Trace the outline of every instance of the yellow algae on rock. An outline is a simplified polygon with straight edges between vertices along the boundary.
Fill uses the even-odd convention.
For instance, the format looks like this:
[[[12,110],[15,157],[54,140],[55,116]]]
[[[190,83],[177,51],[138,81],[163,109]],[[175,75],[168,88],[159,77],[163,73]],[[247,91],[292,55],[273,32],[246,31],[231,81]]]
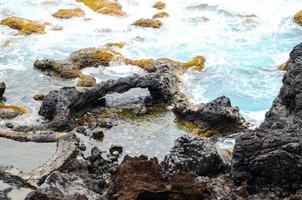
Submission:
[[[159,12],[153,15],[153,19],[160,18],[170,17],[169,16],[169,14],[167,12],[163,11],[161,12]]]
[[[113,43],[108,43],[103,46],[108,47],[115,47],[120,48],[120,49],[124,47],[126,43],[124,42],[111,42]]]
[[[1,20],[0,23],[1,25],[5,25],[13,29],[19,30],[21,34],[25,34],[40,33],[44,33],[45,28],[45,24],[40,23],[35,21],[19,17],[13,16],[9,17],[8,17]]]
[[[155,60],[153,59],[145,59],[133,60],[126,58],[125,57],[125,62],[126,64],[139,66],[139,67],[148,71],[148,70],[153,68],[155,63]]]
[[[10,104],[8,104],[0,103],[0,119],[10,119],[14,118],[19,115],[21,115],[27,112],[27,109],[24,107],[16,105]]]
[[[140,67],[143,69],[147,70],[147,71],[152,69],[155,65],[156,61],[159,61],[167,63],[174,65],[179,66],[184,69],[186,69],[191,68],[199,71],[204,68],[205,60],[206,59],[202,56],[196,56],[189,61],[185,62],[177,61],[167,58],[151,59],[153,58],[147,59],[142,59],[134,60],[126,58],[124,58],[124,60],[126,64],[135,65]]]
[[[75,17],[81,17],[85,15],[85,12],[80,8],[75,8],[71,9],[60,9],[55,13],[51,16],[58,18],[65,19],[69,19]]]
[[[162,26],[162,22],[158,21],[160,20],[154,19],[146,19],[142,18],[140,19],[135,21],[132,25],[137,26],[145,27],[154,28],[160,28]]]
[[[8,104],[0,103],[0,109],[9,109],[17,112],[21,114],[28,112],[26,111],[28,110],[24,107],[12,104]]]
[[[196,56],[189,61],[184,63],[183,66],[187,68],[191,68],[195,69],[199,71],[203,69],[204,67],[205,62],[205,58],[202,56]]]
[[[76,86],[79,87],[91,87],[95,85],[96,85],[96,79],[92,76],[88,75],[84,75],[82,74],[80,75],[79,76],[80,80],[77,82]]]
[[[106,15],[121,16],[125,16],[126,14],[123,10],[122,12],[122,7],[118,2],[114,2],[107,0],[77,0],[77,2],[81,2],[83,3],[91,9],[96,12],[102,14]]]
[[[294,19],[295,22],[301,25],[302,25],[302,10],[300,11],[299,12],[295,14]]]
[[[123,56],[117,52],[114,51],[107,48],[84,48],[86,49],[81,49],[70,54],[70,61],[79,69],[81,69],[87,66],[93,66],[97,64],[100,65],[108,66],[109,65],[111,61],[119,60],[124,57]]]
[[[166,4],[162,2],[158,1],[160,2],[156,2],[153,6],[155,8],[160,9],[164,9],[166,6]]]

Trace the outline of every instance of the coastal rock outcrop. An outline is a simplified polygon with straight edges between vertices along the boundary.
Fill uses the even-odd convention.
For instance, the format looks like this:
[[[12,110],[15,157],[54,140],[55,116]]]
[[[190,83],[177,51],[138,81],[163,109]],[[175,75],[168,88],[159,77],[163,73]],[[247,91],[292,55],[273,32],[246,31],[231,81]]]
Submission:
[[[51,16],[62,19],[69,19],[75,17],[81,17],[85,15],[85,12],[80,8],[74,8],[70,9],[60,9]]]
[[[192,173],[199,176],[211,176],[216,175],[225,171],[225,167],[222,160],[213,144],[207,139],[199,137],[193,137],[186,135],[188,136],[183,136],[177,139],[172,149],[168,155],[167,155],[162,163],[162,165],[166,173],[172,173],[178,170]]]
[[[231,104],[230,99],[224,96],[222,96],[206,104],[202,104],[196,105],[193,104],[189,101],[184,101],[181,99],[177,100],[173,109],[173,110],[177,117],[181,118],[194,123],[202,132],[211,135],[211,132],[236,132],[240,130],[243,130],[249,125],[245,122],[244,118],[240,115],[238,107],[232,107]]]
[[[252,192],[258,192],[266,189],[270,191],[270,188],[278,188],[283,190],[283,195],[289,193],[293,193],[302,188],[302,172],[301,174],[302,168],[301,164],[302,162],[302,149],[301,130],[288,130],[280,129],[282,130],[275,129],[277,130],[259,130],[246,132],[236,139],[236,143],[233,154],[232,175],[232,179],[237,183],[247,182]]]
[[[298,12],[297,12],[294,17],[294,21],[299,24],[302,25],[302,10]]]
[[[45,27],[46,25],[42,23],[27,19],[19,17],[13,16],[2,19],[0,22],[0,25],[5,25],[13,29],[19,30],[19,33],[22,34],[29,35],[27,34],[38,33],[44,33]]]
[[[205,104],[195,105],[189,101],[187,97],[180,88],[180,82],[177,73],[177,66],[163,63],[158,63],[156,66],[155,71],[144,75],[135,74],[127,77],[102,82],[89,89],[83,90],[78,90],[73,87],[67,87],[51,92],[45,97],[38,113],[50,121],[48,127],[54,130],[71,130],[75,124],[74,118],[81,115],[97,106],[100,99],[111,93],[124,93],[133,88],[145,88],[149,90],[153,103],[160,103],[164,105],[172,105],[175,107],[174,112],[185,119],[194,122],[199,126],[201,130],[206,131],[213,130],[218,127],[219,131],[232,130],[239,130],[244,129],[244,120],[240,115],[237,108],[231,108],[229,101],[224,98]],[[210,123],[211,120],[216,123]]]
[[[155,8],[160,10],[165,8],[166,6],[167,5],[163,2],[157,1],[159,2],[157,2],[152,6]]]
[[[272,106],[270,110],[266,114],[265,121],[261,124],[261,128],[266,128],[273,129],[280,128],[278,129],[284,128],[289,126],[300,127],[302,126],[302,113],[301,109],[302,101],[302,91],[301,87],[302,83],[302,43],[301,45],[296,46],[290,54],[290,59],[288,62],[288,70],[285,74],[283,78],[283,85],[280,90],[278,95],[274,101]]]
[[[166,12],[164,11],[160,12],[159,12],[155,14],[154,14],[152,18],[154,19],[159,18],[163,18],[171,16]]]
[[[157,29],[161,27],[162,26],[162,22],[156,19],[148,19],[142,18],[140,19],[139,19],[132,23],[132,25],[137,26],[150,28],[154,28]]]
[[[301,139],[302,133],[302,114],[301,110],[302,100],[302,92],[301,88],[302,84],[302,44],[295,47],[291,53],[289,62],[291,64],[284,76],[283,80],[283,84],[271,108],[267,113],[264,121],[259,128],[254,131],[250,130],[247,131],[237,137],[233,153],[232,173],[232,179],[237,183],[247,182],[250,192],[255,193],[263,191],[277,191],[280,199],[294,193],[302,188],[302,176],[301,171],[302,155],[302,143]]]
[[[122,6],[116,1],[104,0],[76,0],[77,2],[81,2],[83,3],[91,9],[96,12],[102,14],[107,15],[120,16],[124,16],[127,14],[122,10]]]
[[[164,62],[172,64],[178,67],[179,71],[183,70],[187,70],[188,68],[192,68],[200,71],[204,66],[205,62],[205,58],[202,56],[195,56],[190,60],[186,62],[175,61],[167,58],[151,59],[143,59],[135,60],[124,57],[123,55],[115,51],[112,47],[118,46],[119,47],[123,47],[124,43],[108,43],[104,47],[96,48],[89,48],[81,49],[71,53],[67,59],[61,60],[52,60],[48,59],[40,60],[36,60],[34,63],[34,67],[51,75],[55,75],[65,79],[78,78],[80,79],[77,86],[88,87],[95,85],[95,80],[93,76],[87,75],[82,74],[81,69],[88,67],[109,66],[111,62],[117,61],[120,62],[124,62],[125,64],[134,65],[138,66],[147,71],[154,71],[157,62]]]

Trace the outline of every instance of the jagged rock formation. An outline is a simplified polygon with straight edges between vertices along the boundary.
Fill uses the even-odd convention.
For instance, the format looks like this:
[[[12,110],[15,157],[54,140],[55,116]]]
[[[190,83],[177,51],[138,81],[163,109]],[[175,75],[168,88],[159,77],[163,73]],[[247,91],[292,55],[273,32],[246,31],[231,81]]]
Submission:
[[[288,126],[301,127],[302,123],[302,113],[301,109],[302,95],[301,83],[302,73],[301,69],[302,65],[302,43],[301,45],[296,46],[290,54],[290,59],[287,65],[288,70],[283,78],[283,85],[280,90],[279,94],[274,101],[272,106],[270,110],[266,115],[265,121],[261,124],[261,128],[269,128],[273,129],[280,128],[284,128]]]
[[[239,136],[236,140],[233,154],[232,175],[232,179],[237,183],[247,182],[251,193],[263,191],[278,191],[278,199],[294,193],[302,188],[302,176],[301,172],[302,154],[302,133],[301,129],[302,123],[302,114],[301,110],[302,100],[302,92],[301,88],[302,84],[302,43],[294,48],[290,55],[288,71],[284,74],[283,85],[280,90],[279,94],[275,100],[271,109],[266,114],[265,121],[261,124],[260,128],[254,131],[249,130]]]
[[[49,122],[48,127],[54,130],[71,130],[74,126],[74,121],[75,117],[81,115],[95,107],[99,100],[109,93],[123,93],[133,88],[147,88],[149,91],[153,102],[157,103],[159,102],[166,105],[173,105],[174,107],[173,111],[179,116],[183,117],[186,120],[194,122],[202,130],[206,131],[215,129],[217,126],[219,131],[232,130],[239,130],[244,129],[244,120],[239,114],[238,109],[231,107],[228,99],[223,97],[207,104],[194,105],[181,90],[179,86],[180,84],[175,66],[163,63],[158,63],[156,66],[155,71],[144,75],[135,74],[124,78],[102,82],[92,88],[80,91],[73,87],[63,88],[57,91],[50,92],[44,99],[40,109],[39,114],[51,121]]]
[[[225,167],[216,149],[212,143],[208,139],[197,137],[185,136],[178,138],[175,142],[174,146],[168,155],[167,155],[162,163],[164,170],[169,173],[172,173],[178,170],[192,173],[199,176],[211,176],[216,175],[224,171]]]
[[[258,192],[266,188],[279,188],[283,189],[284,195],[288,192],[293,193],[302,187],[302,172],[301,174],[302,166],[301,167],[302,159],[302,146],[301,131],[293,130],[280,130],[264,130],[250,131],[240,136],[236,141],[235,150],[234,148],[233,165],[232,178],[237,183],[247,181],[253,192],[257,191]]]

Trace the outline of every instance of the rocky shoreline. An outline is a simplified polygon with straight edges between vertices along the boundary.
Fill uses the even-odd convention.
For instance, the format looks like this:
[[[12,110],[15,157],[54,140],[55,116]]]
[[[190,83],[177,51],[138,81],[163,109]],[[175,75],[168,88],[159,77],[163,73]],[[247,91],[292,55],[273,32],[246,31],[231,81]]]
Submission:
[[[1,180],[15,187],[28,188],[33,191],[27,195],[26,199],[30,200],[41,199],[116,199],[120,200],[135,199],[172,199],[176,200],[189,199],[302,199],[301,165],[302,161],[301,115],[302,53],[302,43],[294,48],[287,63],[287,70],[283,79],[283,85],[271,108],[266,114],[264,122],[255,130],[247,129],[247,124],[239,113],[239,109],[231,106],[230,100],[226,97],[220,97],[210,103],[195,105],[182,91],[181,81],[178,76],[182,70],[181,66],[174,63],[159,61],[154,63],[151,70],[142,75],[135,74],[124,78],[102,82],[90,88],[65,87],[51,92],[44,97],[39,113],[47,120],[39,126],[31,127],[14,127],[7,131],[0,131],[0,136],[18,141],[49,142],[57,142],[57,149],[55,155],[42,166],[30,173],[25,173],[13,167],[2,166],[0,170]],[[94,138],[103,138],[101,127],[112,128],[112,118],[102,122],[86,121],[86,125],[78,125],[78,120],[89,111],[93,111],[99,116],[108,109],[105,99],[107,94],[116,93],[123,93],[133,88],[146,88],[150,94],[140,105],[139,111],[128,105],[123,112],[137,112],[142,115],[152,108],[157,107],[160,103],[163,109],[172,109],[176,117],[194,124],[203,132],[238,133],[230,162],[226,162],[217,151],[211,139],[186,135],[176,140],[173,148],[160,164],[156,158],[149,158],[143,155],[138,157],[122,156],[123,147],[113,146],[107,154],[94,146],[88,156],[84,152],[87,148],[81,143],[76,135],[84,133]],[[10,189],[0,191],[0,199],[9,199],[7,195]],[[4,101],[5,84],[1,83],[1,97]],[[111,107],[110,113],[115,108]],[[156,110],[161,113],[161,108]]]

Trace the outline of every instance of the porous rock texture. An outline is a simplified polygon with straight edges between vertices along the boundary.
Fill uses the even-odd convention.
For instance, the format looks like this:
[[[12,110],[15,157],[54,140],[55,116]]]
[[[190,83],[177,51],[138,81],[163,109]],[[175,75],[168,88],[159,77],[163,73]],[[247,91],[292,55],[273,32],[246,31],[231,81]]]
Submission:
[[[255,193],[262,191],[277,191],[278,198],[283,198],[295,193],[302,189],[302,175],[301,171],[302,157],[302,128],[302,114],[301,110],[302,100],[302,44],[300,44],[293,49],[290,55],[289,65],[288,70],[285,74],[283,80],[283,84],[271,108],[266,114],[266,118],[259,128],[254,131],[250,130],[240,135],[236,140],[233,154],[232,175],[232,179],[237,183],[247,182],[249,187],[250,192]]]
[[[211,176],[216,175],[224,171],[225,167],[223,162],[216,149],[212,143],[208,139],[199,137],[192,137],[187,135],[181,137],[176,140],[174,145],[172,149],[168,155],[167,155],[162,163],[164,170],[169,173],[172,173],[178,170],[192,173],[199,176]]]

